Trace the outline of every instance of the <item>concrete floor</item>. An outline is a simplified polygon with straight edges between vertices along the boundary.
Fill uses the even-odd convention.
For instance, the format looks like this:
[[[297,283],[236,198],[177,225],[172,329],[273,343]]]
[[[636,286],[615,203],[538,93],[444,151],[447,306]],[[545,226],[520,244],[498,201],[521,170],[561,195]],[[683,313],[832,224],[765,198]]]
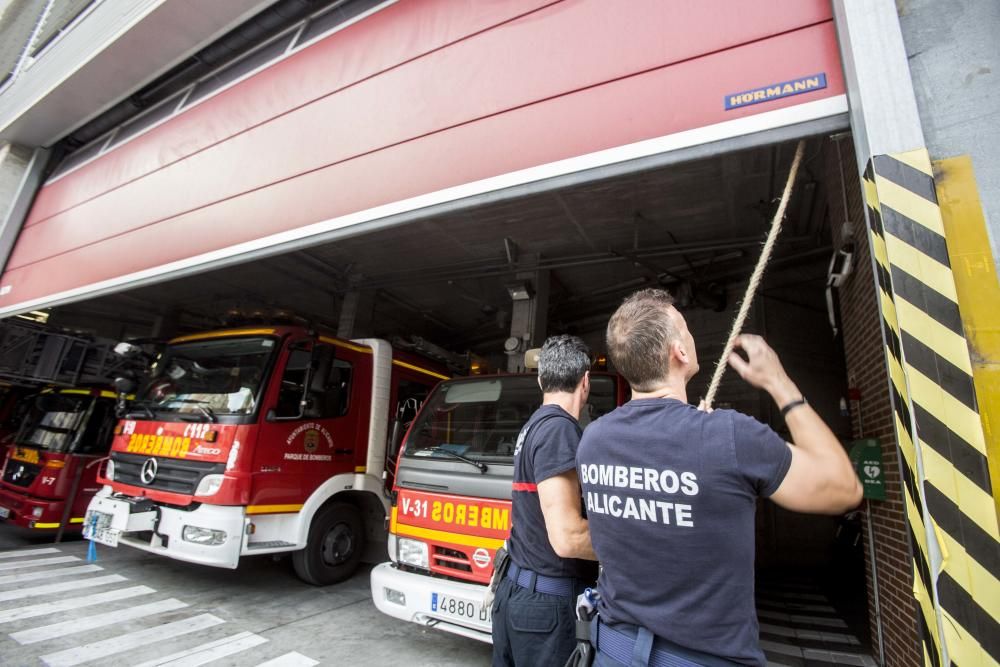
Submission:
[[[75,540],[56,545],[10,533],[10,526],[0,525],[0,665],[18,667],[32,665],[183,665],[355,665],[456,666],[489,664],[491,648],[483,643],[393,620],[377,611],[370,600],[368,566],[347,582],[323,589],[306,585],[296,578],[287,559],[276,562],[268,557],[249,558],[236,570],[224,570],[171,561],[125,547],[115,549],[98,546],[98,561],[87,564],[87,543]],[[128,598],[27,617],[38,604],[72,599],[81,601],[140,585],[153,590]],[[82,585],[111,576],[116,578],[89,588]],[[102,569],[66,572],[90,564]],[[200,654],[177,656],[198,647]],[[67,590],[45,591],[53,585]],[[120,612],[104,619],[99,615]],[[131,642],[135,647],[120,650]]]

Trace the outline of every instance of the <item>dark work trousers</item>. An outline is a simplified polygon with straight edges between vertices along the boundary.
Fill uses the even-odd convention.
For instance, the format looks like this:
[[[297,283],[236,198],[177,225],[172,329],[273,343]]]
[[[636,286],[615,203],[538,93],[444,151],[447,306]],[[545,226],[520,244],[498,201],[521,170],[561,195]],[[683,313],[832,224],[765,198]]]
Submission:
[[[498,587],[492,607],[493,667],[563,667],[576,645],[575,632],[575,597],[568,597],[530,591],[505,578]]]

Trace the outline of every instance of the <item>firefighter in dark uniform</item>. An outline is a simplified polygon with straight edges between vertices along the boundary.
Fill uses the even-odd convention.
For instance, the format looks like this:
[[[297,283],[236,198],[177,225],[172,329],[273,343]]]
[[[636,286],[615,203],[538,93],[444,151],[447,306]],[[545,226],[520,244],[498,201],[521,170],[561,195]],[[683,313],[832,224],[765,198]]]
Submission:
[[[589,395],[589,350],[580,339],[570,336],[549,337],[541,349],[538,364],[538,380],[543,392],[543,403],[521,430],[515,447],[512,498],[512,530],[507,544],[511,560],[504,579],[499,584],[493,606],[493,666],[531,667],[548,665],[562,667],[575,646],[575,597],[596,578],[597,567],[581,505],[581,493],[576,470],[576,453],[582,430],[577,421]]]
[[[782,412],[795,444],[788,443],[757,420],[731,410],[704,411],[687,404],[686,385],[699,369],[694,340],[668,293],[662,290],[644,290],[628,298],[610,319],[607,336],[609,358],[633,388],[632,400],[590,425],[578,449],[578,467],[593,545],[603,567],[598,586],[597,618],[591,627],[591,641],[597,648],[596,665],[765,665],[765,657],[759,645],[754,595],[755,509],[758,497],[768,497],[789,510],[814,513],[842,513],[860,503],[861,489],[843,447],[790,380],[774,352],[758,336],[740,335],[737,345],[748,358],[733,353],[728,363],[750,385],[768,392]]]

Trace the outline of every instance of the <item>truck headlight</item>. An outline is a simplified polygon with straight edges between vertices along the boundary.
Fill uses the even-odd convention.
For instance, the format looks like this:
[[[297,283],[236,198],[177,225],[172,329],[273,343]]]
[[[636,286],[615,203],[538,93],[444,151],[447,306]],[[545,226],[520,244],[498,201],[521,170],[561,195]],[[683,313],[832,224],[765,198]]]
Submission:
[[[110,481],[114,481],[115,475],[115,464],[113,460],[108,460],[106,464],[105,470],[105,474],[106,478]]]
[[[226,534],[224,531],[205,528],[194,526],[184,526],[182,533],[182,539],[192,543],[206,545],[222,545],[226,540]]]
[[[224,477],[222,474],[215,474],[213,475],[207,475],[202,479],[194,493],[195,496],[207,496],[214,495],[221,487],[223,483]]]
[[[405,564],[425,569],[429,569],[429,563],[428,548],[426,543],[416,540],[405,538],[399,538],[397,542],[398,550],[398,561]]]
[[[31,514],[35,518],[41,518],[44,512],[44,508],[41,506],[35,506],[32,510]]]

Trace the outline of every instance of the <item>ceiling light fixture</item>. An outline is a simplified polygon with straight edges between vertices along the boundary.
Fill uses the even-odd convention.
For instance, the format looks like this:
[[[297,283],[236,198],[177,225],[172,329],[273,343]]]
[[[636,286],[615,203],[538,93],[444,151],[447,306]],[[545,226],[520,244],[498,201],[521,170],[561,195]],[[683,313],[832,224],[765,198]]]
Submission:
[[[532,296],[532,292],[528,283],[524,282],[517,282],[505,285],[505,286],[512,301],[520,301],[529,300]]]

